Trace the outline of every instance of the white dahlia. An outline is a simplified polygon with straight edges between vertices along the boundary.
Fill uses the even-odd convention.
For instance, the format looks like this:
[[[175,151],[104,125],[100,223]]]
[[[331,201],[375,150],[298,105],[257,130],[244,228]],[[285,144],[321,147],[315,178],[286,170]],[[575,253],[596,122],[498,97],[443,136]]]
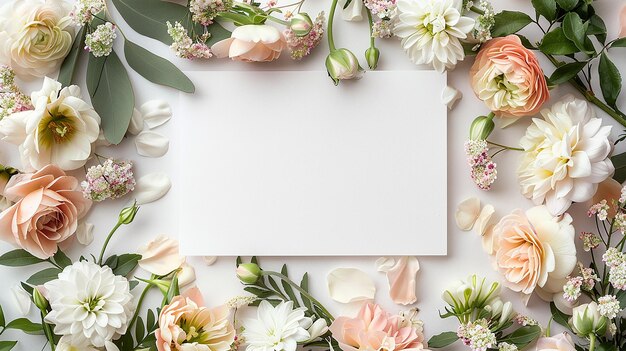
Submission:
[[[134,311],[134,306],[127,279],[113,274],[112,270],[108,267],[101,267],[92,262],[80,261],[68,266],[59,274],[58,278],[43,285],[47,291],[47,297],[50,303],[51,311],[45,316],[45,321],[55,325],[53,333],[63,336],[69,336],[74,342],[83,340],[87,343],[96,347],[104,347],[108,341],[113,340],[124,334]]]
[[[299,308],[293,309],[293,301],[279,303],[275,308],[268,301],[262,301],[257,310],[258,318],[244,321],[244,328],[243,337],[247,344],[246,351],[295,351],[297,347],[298,342],[303,342],[310,339],[310,335],[307,329],[312,325],[312,320],[305,316],[305,308]]]
[[[38,170],[49,164],[53,164],[65,170],[72,170],[82,167],[92,152],[92,145],[98,138],[100,130],[100,117],[91,105],[80,98],[80,88],[74,85],[62,89],[61,83],[46,77],[41,90],[32,93],[31,98],[34,109],[15,113],[6,117],[0,121],[0,134],[3,140],[18,145],[25,166]]]
[[[465,55],[460,40],[466,39],[468,34],[474,27],[475,22],[472,18],[461,15],[462,2],[458,0],[398,0],[397,5],[399,15],[397,24],[394,28],[394,34],[402,39],[401,44],[414,64],[432,64],[437,71],[442,72],[447,68],[453,68],[458,62],[463,60]]]
[[[599,183],[613,175],[614,167],[609,157],[612,147],[609,137],[611,126],[602,126],[602,120],[595,117],[595,112],[587,102],[571,96],[567,96],[550,108],[540,111],[544,119],[534,118],[520,142],[524,152],[518,173],[522,193],[536,204],[545,204],[553,215],[559,215],[565,212],[573,202],[582,202],[591,199],[595,193]]]

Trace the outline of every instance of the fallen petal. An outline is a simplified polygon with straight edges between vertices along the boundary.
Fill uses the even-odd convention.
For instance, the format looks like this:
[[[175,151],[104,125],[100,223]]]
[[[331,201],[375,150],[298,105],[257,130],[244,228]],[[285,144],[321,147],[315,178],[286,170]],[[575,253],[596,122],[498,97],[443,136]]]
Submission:
[[[344,8],[346,1],[347,0],[343,0],[341,5],[342,11],[342,18],[347,21],[361,21],[363,18],[362,14],[363,10],[363,0],[352,0],[348,6]]]
[[[20,285],[14,285],[11,289],[16,304],[21,314],[25,316],[29,314],[31,307],[31,300],[29,295]]]
[[[83,222],[78,225],[76,232],[76,236],[79,243],[86,246],[92,243],[94,237],[93,233],[94,229],[94,224],[90,223]]]
[[[133,135],[136,135],[140,133],[144,128],[144,117],[140,111],[138,109],[134,108],[130,123],[127,132]]]
[[[348,303],[365,300],[371,300],[374,298],[376,290],[374,283],[370,277],[363,271],[353,268],[338,268],[328,273],[327,280],[329,293],[332,299],[341,303]]]
[[[480,212],[480,201],[477,197],[472,197],[465,200],[459,204],[455,213],[456,224],[461,230],[465,231],[469,231],[474,225],[474,223],[478,217]]]
[[[417,300],[416,295],[416,276],[420,268],[419,262],[417,258],[413,256],[405,256],[400,258],[397,262],[387,273],[388,280],[390,289],[389,293],[392,300],[397,304],[407,305],[413,303]]]
[[[203,261],[204,259],[205,264],[209,266],[214,264],[217,260],[217,256],[203,256]]]
[[[139,155],[149,157],[160,157],[166,154],[169,148],[169,139],[166,137],[158,133],[150,131],[143,131],[138,134],[135,140],[137,151]]]
[[[380,258],[376,260],[375,264],[378,272],[388,272],[395,264],[395,259],[388,257],[380,257]]]
[[[463,97],[462,93],[458,90],[452,87],[448,86],[446,86],[442,92],[441,99],[442,99],[442,103],[446,105],[448,109],[448,110],[452,110],[458,101]]]
[[[134,194],[138,205],[142,205],[153,202],[161,198],[167,194],[171,187],[171,181],[167,175],[163,173],[152,173],[142,177],[138,180],[135,189]]]
[[[476,232],[480,235],[484,235],[487,229],[491,223],[491,219],[495,211],[495,207],[487,203],[482,209],[478,217],[475,222],[473,227]]]
[[[145,103],[140,107],[140,111],[143,116],[143,119],[148,128],[152,129],[162,125],[170,120],[172,116],[172,111],[170,105],[166,101],[160,100],[152,100]]]

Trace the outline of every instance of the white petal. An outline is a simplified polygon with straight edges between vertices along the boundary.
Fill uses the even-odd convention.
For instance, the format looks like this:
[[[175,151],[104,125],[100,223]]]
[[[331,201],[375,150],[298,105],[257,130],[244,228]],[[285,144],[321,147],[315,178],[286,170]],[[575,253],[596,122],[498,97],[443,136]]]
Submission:
[[[218,257],[216,256],[203,256],[203,259],[206,265],[208,266],[212,265],[216,262]]]
[[[350,4],[344,10],[343,8],[345,5],[346,1],[343,1],[343,4],[340,5],[342,9],[342,18],[347,21],[361,21],[363,18],[362,14],[363,10],[363,0],[352,0]]]
[[[159,199],[167,194],[171,187],[171,181],[167,175],[163,173],[153,173],[141,177],[137,182],[134,193],[138,205],[141,205],[153,202]]]
[[[479,215],[474,224],[474,229],[480,236],[484,235],[491,222],[492,217],[495,212],[495,208],[491,205],[487,203],[482,209]]]
[[[477,197],[472,197],[465,200],[459,204],[455,213],[456,223],[460,230],[469,231],[473,227],[474,223],[478,217],[480,212],[480,201]]]
[[[140,110],[146,125],[151,129],[155,128],[169,121],[172,116],[172,111],[170,105],[166,101],[160,100],[152,100],[143,104],[140,108]]]
[[[388,257],[380,257],[380,258],[376,260],[375,264],[378,272],[388,272],[395,264],[395,259]]]
[[[87,246],[88,245],[93,241],[94,237],[93,233],[94,227],[93,223],[89,223],[83,222],[78,225],[76,232],[76,236],[80,244]]]
[[[150,131],[143,131],[136,136],[135,142],[138,154],[142,156],[151,157],[160,157],[166,154],[169,148],[169,139],[166,137],[158,133]]]
[[[178,274],[179,287],[184,287],[189,285],[195,282],[196,278],[195,269],[190,265],[186,263],[185,263],[181,266],[181,270]]]
[[[136,135],[140,133],[144,128],[144,117],[143,115],[138,109],[134,108],[130,123],[127,132],[133,135]]]
[[[338,268],[328,273],[327,280],[329,293],[332,299],[341,303],[348,303],[365,300],[373,300],[376,290],[374,283],[370,277],[363,271],[353,268]]]
[[[29,295],[20,285],[16,285],[11,288],[13,294],[14,300],[21,314],[25,317],[30,312],[31,306],[31,300]]]
[[[449,110],[452,110],[456,104],[458,100],[459,100],[463,97],[462,93],[458,90],[452,87],[448,86],[446,86],[443,91],[442,94],[441,99],[442,97],[442,103],[446,105]]]
[[[110,341],[105,341],[105,350],[108,351],[119,351],[119,348],[114,344]]]

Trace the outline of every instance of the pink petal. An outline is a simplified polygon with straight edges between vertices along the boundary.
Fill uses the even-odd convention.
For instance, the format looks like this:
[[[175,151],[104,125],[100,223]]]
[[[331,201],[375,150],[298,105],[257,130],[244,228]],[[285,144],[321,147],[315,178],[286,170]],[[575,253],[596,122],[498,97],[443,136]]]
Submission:
[[[420,268],[418,258],[411,256],[404,256],[399,259],[393,268],[387,272],[387,276],[390,288],[390,296],[395,303],[405,305],[412,304],[417,300],[416,295],[416,275]]]

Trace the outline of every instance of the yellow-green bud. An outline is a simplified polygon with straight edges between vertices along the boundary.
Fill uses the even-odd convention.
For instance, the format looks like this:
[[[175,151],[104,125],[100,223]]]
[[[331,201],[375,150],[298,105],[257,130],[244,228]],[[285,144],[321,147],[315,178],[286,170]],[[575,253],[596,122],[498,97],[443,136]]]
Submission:
[[[290,28],[297,37],[301,37],[305,36],[309,34],[313,26],[313,21],[307,13],[297,13],[291,18],[290,23]]]
[[[339,81],[357,78],[362,70],[356,57],[352,52],[344,48],[340,49],[337,49],[330,52],[326,59],[326,67],[329,75],[335,85],[338,85]]]
[[[259,279],[261,275],[261,271],[260,267],[256,264],[252,263],[241,263],[237,268],[236,273],[238,277],[243,283],[248,284],[252,284],[256,283]]]
[[[495,124],[493,121],[493,117],[483,116],[479,116],[473,121],[470,127],[470,140],[486,140],[491,133],[495,129]]]
[[[380,55],[380,50],[375,47],[371,47],[366,50],[365,55],[368,65],[371,70],[375,70],[377,67]]]
[[[46,311],[49,305],[49,303],[47,299],[43,296],[39,290],[35,287],[33,290],[33,301],[36,306],[42,311]]]
[[[139,209],[139,205],[138,207],[135,202],[132,206],[123,208],[120,213],[119,216],[119,223],[127,225],[133,222],[134,219]]]

